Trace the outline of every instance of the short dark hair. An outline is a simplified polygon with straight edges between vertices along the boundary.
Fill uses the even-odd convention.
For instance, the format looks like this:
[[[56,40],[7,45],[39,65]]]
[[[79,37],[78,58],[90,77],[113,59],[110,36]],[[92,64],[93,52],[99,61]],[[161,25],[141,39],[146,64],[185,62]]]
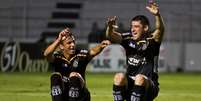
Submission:
[[[143,15],[138,15],[134,17],[133,17],[131,21],[140,21],[143,26],[145,25],[149,26],[149,21],[147,17]]]

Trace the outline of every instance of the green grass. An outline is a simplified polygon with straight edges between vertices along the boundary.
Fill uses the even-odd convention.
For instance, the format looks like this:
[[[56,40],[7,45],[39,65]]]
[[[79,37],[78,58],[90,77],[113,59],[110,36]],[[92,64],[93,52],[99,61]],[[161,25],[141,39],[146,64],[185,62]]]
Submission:
[[[50,73],[0,73],[0,101],[51,101],[51,99],[49,91],[49,79]],[[160,80],[159,78],[160,86],[160,91],[159,96],[154,100],[157,101],[200,101],[201,99],[201,74],[170,74],[166,73],[168,74],[160,74]],[[87,85],[91,93],[92,99],[92,101],[112,101],[112,86],[113,74],[94,74],[88,73],[86,77],[87,81]]]

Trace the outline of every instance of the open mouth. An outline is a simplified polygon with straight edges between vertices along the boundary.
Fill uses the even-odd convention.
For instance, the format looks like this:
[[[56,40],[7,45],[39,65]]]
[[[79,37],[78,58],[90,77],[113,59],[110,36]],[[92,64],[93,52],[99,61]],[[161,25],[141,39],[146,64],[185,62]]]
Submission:
[[[132,35],[136,35],[137,33],[136,32],[132,32]]]
[[[75,52],[75,48],[70,48],[71,53],[72,52]]]
[[[133,36],[137,36],[137,33],[132,33]]]

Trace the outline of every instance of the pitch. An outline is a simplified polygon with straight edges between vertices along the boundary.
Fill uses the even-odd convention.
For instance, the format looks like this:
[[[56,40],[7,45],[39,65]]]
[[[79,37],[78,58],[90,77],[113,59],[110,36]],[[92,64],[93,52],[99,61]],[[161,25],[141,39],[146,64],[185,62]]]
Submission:
[[[50,73],[0,73],[0,101],[51,101],[50,93],[49,91],[50,83],[49,79]],[[192,73],[185,74],[183,73],[178,74],[174,73],[175,74],[164,73],[166,74],[159,74],[160,76],[159,83],[160,81],[160,91],[159,95],[155,101],[200,101],[201,97],[201,73],[192,74]],[[112,91],[113,73],[108,74],[104,73],[95,74],[91,73],[87,73],[86,78],[88,87],[91,93],[92,100],[90,101],[111,101],[113,100]]]

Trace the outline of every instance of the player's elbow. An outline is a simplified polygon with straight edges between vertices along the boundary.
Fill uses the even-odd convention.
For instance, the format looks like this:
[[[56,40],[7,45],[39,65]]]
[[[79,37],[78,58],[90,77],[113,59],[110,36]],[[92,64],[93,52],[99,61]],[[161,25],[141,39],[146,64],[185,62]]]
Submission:
[[[49,54],[46,52],[44,52],[43,55],[47,61],[52,62],[53,60],[51,54]]]
[[[153,35],[152,33],[152,38],[157,42],[161,42],[163,38],[164,31],[162,30],[156,30],[156,31]]]
[[[90,52],[90,56],[94,57],[95,56],[99,54],[100,52],[99,51],[91,50]]]
[[[50,56],[50,53],[46,52],[45,53],[44,51],[43,56],[47,58],[48,57]]]
[[[43,56],[46,57],[47,57],[47,53],[45,52],[43,52]]]

